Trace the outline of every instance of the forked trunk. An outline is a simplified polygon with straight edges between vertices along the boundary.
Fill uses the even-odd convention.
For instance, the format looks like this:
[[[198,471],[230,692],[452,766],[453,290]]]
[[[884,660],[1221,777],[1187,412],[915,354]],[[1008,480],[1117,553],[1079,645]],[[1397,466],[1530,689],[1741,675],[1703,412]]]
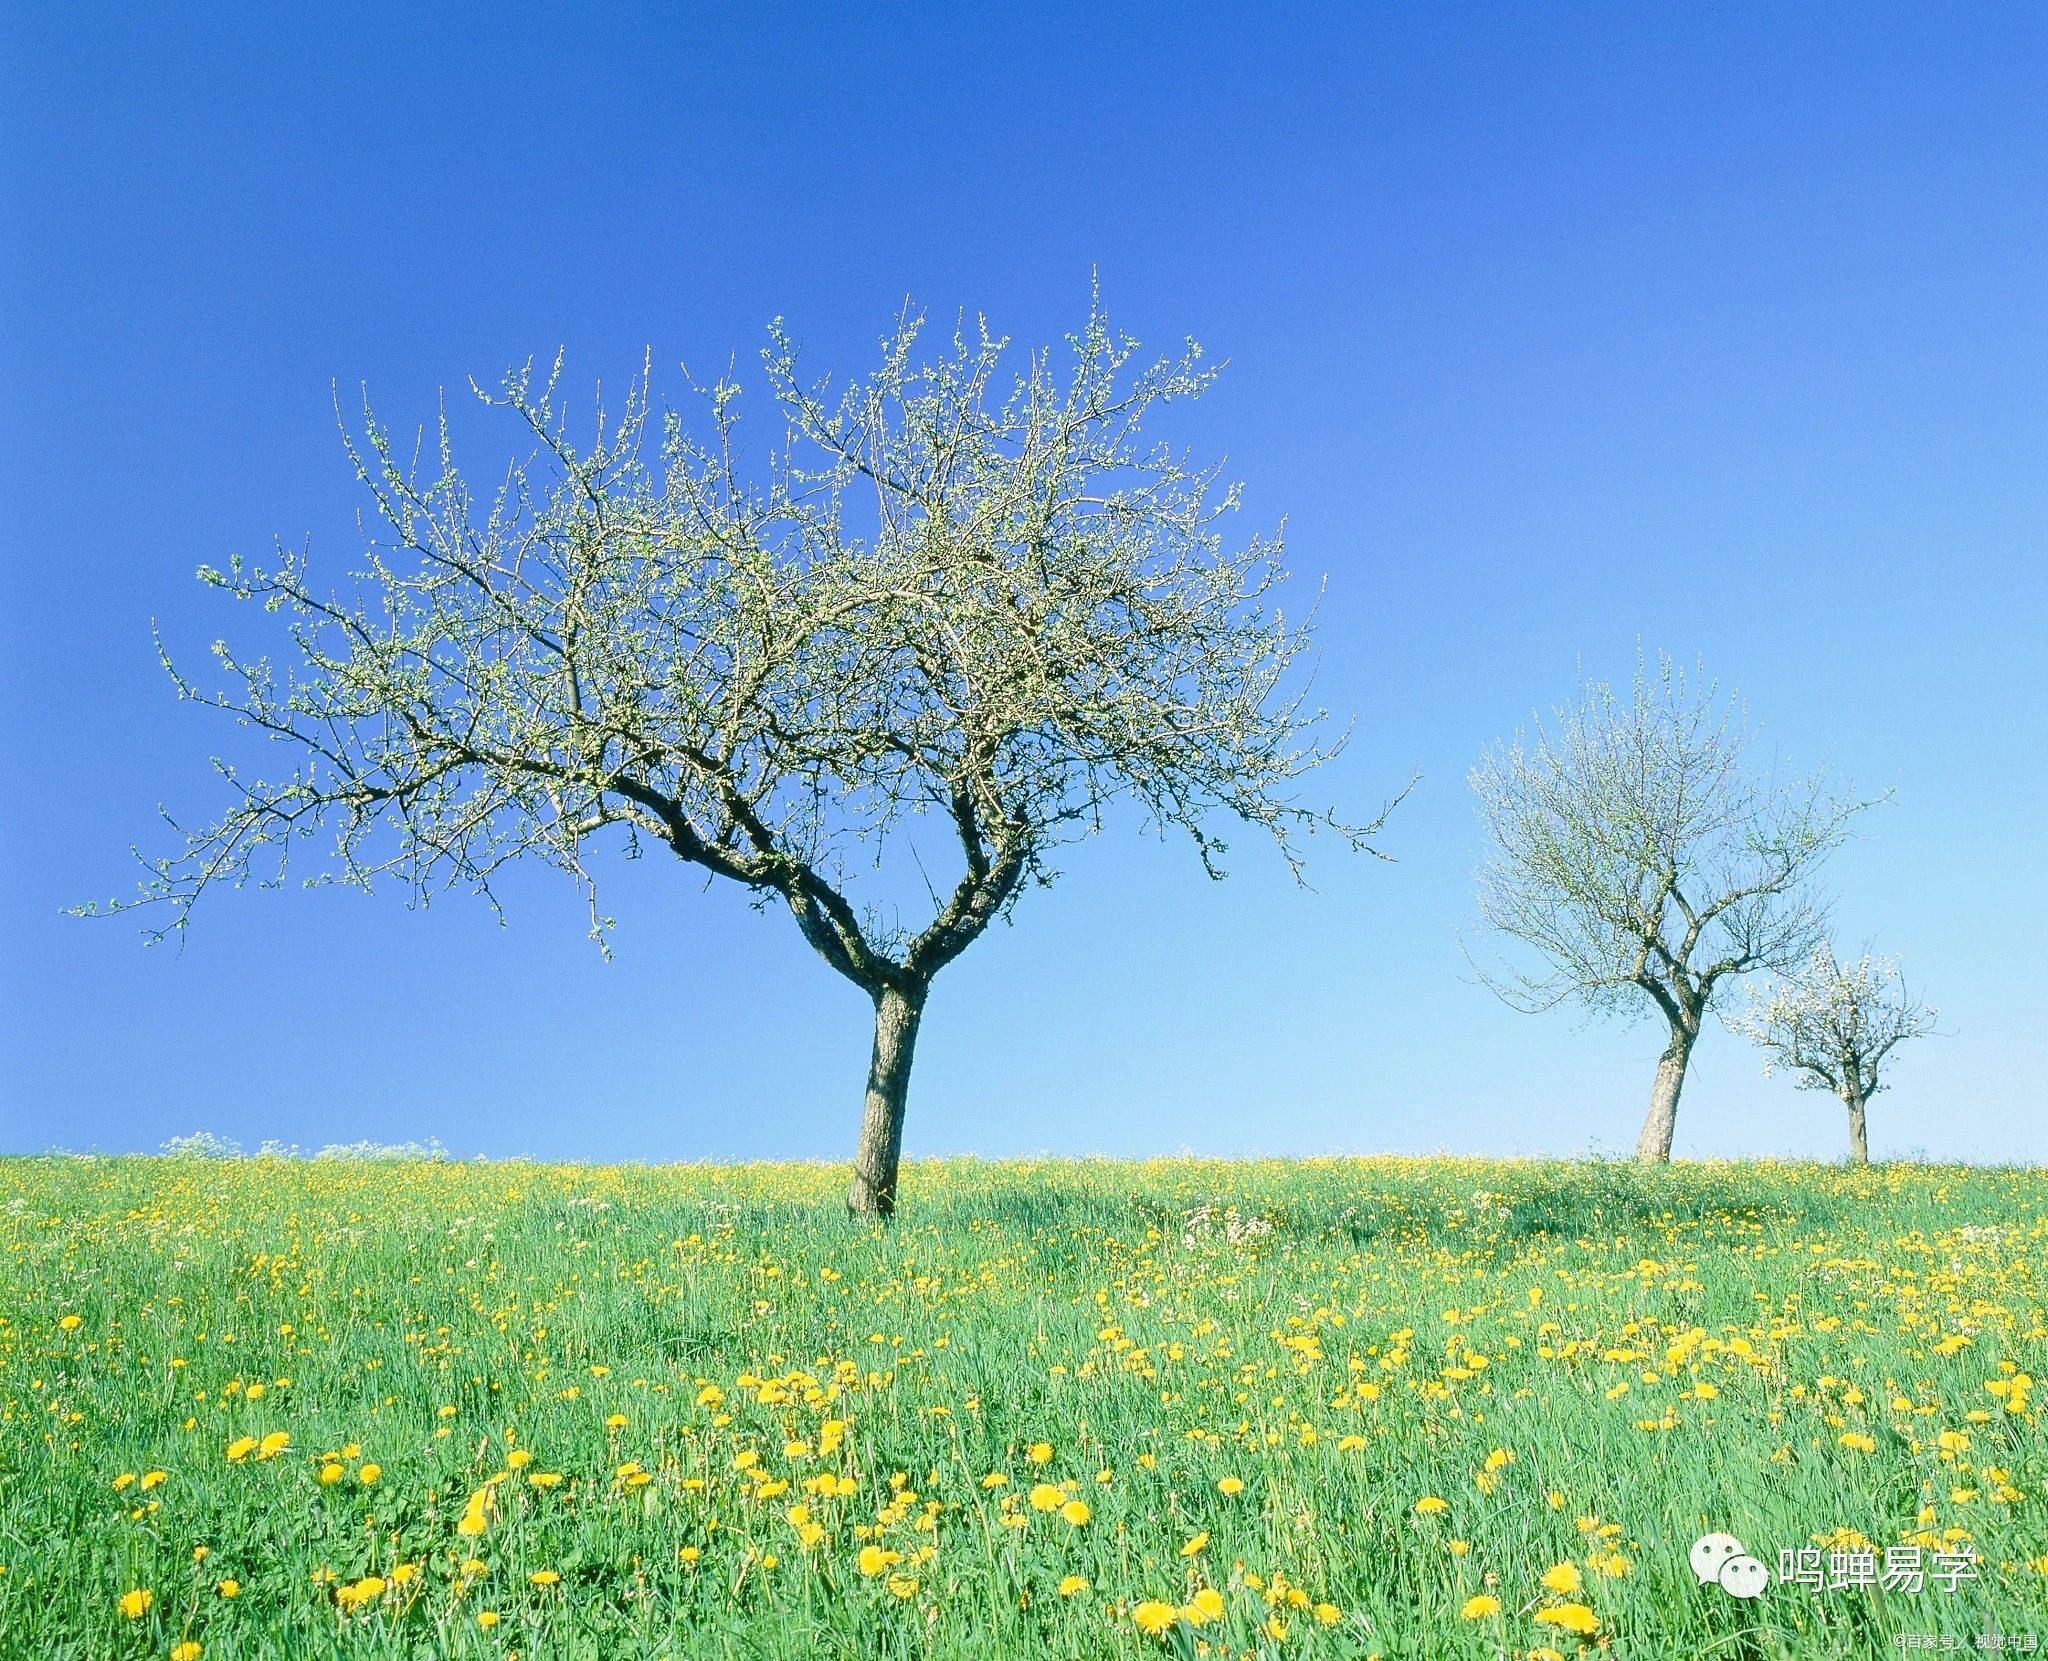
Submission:
[[[1843,1090],[1843,1098],[1848,1114],[1852,1163],[1860,1166],[1869,1165],[1866,1119],[1866,1100],[1861,1092],[1852,1088]]]
[[[1695,1034],[1674,1028],[1671,1040],[1659,1061],[1649,1109],[1638,1141],[1637,1154],[1638,1161],[1662,1163],[1669,1161],[1674,1138],[1676,1110],[1684,1082]]]
[[[924,993],[921,988],[912,993],[886,986],[876,996],[876,1023],[863,1120],[855,1158],[853,1184],[847,1201],[850,1214],[888,1218],[895,1209],[902,1132],[908,1087]]]

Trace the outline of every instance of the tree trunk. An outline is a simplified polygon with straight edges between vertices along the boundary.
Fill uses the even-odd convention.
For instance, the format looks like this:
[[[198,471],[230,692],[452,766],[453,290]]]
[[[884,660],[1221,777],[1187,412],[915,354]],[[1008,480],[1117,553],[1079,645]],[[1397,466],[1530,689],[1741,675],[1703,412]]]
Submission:
[[[1662,1163],[1670,1160],[1675,1127],[1675,1114],[1685,1077],[1695,1034],[1674,1028],[1671,1039],[1659,1062],[1648,1112],[1638,1141],[1637,1155],[1638,1161]]]
[[[1863,1094],[1851,1087],[1841,1093],[1848,1112],[1852,1164],[1866,1167],[1869,1163],[1866,1121],[1866,1102]]]
[[[875,1032],[862,1126],[855,1158],[853,1183],[847,1202],[849,1212],[857,1216],[888,1218],[895,1209],[903,1123],[916,1037],[925,993],[923,987],[909,992],[890,986],[877,993]]]

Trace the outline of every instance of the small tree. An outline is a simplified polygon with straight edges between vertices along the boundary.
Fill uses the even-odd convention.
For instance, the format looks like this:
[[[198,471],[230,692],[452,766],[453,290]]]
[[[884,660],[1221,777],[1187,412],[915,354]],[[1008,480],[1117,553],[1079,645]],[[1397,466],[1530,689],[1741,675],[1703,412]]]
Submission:
[[[1852,1162],[1868,1165],[1867,1101],[1884,1087],[1881,1077],[1885,1061],[1901,1043],[1935,1033],[1938,1014],[1908,988],[1895,960],[1866,951],[1852,964],[1841,964],[1830,946],[1823,942],[1795,972],[1766,987],[1755,989],[1729,1025],[1765,1050],[1765,1075],[1781,1067],[1792,1074],[1796,1088],[1830,1090],[1844,1103],[1848,1116]]]
[[[276,883],[316,831],[329,835],[315,881],[401,881],[419,900],[452,883],[489,893],[496,872],[520,857],[558,866],[585,886],[602,943],[591,855],[605,833],[656,845],[789,915],[807,943],[874,1003],[874,1038],[849,1207],[860,1214],[892,1212],[913,1050],[932,979],[1035,884],[1051,882],[1059,850],[1128,805],[1155,828],[1185,833],[1211,877],[1223,874],[1218,815],[1268,834],[1299,874],[1300,836],[1321,825],[1362,848],[1379,824],[1354,829],[1293,799],[1294,782],[1335,752],[1290,676],[1310,637],[1273,604],[1283,558],[1275,538],[1226,547],[1219,526],[1237,491],[1140,435],[1152,412],[1209,384],[1198,348],[1142,368],[1096,307],[1061,369],[1042,351],[999,386],[1005,343],[980,328],[927,359],[910,316],[885,340],[880,369],[836,400],[805,381],[779,324],[763,357],[785,442],[756,469],[740,460],[736,384],[712,386],[701,440],[679,417],[651,420],[645,378],[586,444],[573,443],[554,388],[517,371],[484,403],[511,411],[535,448],[481,503],[455,465],[444,416],[437,467],[422,474],[369,413],[347,449],[378,513],[366,570],[343,596],[316,589],[300,556],[200,573],[208,583],[291,619],[291,666],[281,674],[216,647],[228,690],[177,680],[183,696],[232,713],[292,756],[290,771],[254,780],[218,761],[235,798],[225,814],[151,869],[141,899],[168,903],[181,930],[200,894],[221,883]],[[855,865],[918,871],[931,907],[917,927],[853,898]],[[934,833],[951,843],[953,872],[933,886]]]
[[[1861,806],[1820,782],[1788,783],[1752,776],[1743,765],[1748,736],[1738,710],[1661,655],[1654,670],[1639,662],[1631,694],[1622,698],[1604,683],[1583,682],[1576,703],[1557,709],[1553,723],[1489,751],[1471,777],[1491,848],[1478,878],[1480,919],[1492,930],[1527,950],[1527,958],[1480,966],[1482,976],[1510,1005],[1534,1012],[1574,1000],[1592,1012],[1655,1010],[1669,1030],[1636,1153],[1641,1160],[1669,1160],[1680,1092],[1705,1017],[1723,983],[1758,969],[1785,969],[1807,955],[1821,928],[1813,874]]]

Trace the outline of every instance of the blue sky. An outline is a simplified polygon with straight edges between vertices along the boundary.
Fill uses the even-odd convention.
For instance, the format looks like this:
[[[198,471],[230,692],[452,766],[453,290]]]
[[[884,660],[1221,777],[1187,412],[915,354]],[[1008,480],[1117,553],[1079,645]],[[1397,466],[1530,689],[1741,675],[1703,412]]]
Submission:
[[[1653,1028],[1513,1014],[1474,981],[1459,948],[1479,842],[1464,775],[1482,747],[1590,672],[1625,675],[1638,640],[1704,661],[1745,696],[1771,750],[1896,793],[1834,867],[1842,931],[1901,954],[1953,1031],[1905,1059],[1872,1117],[1877,1152],[2038,1158],[2048,1027],[2035,959],[2047,926],[2039,682],[2048,665],[2047,14],[1973,8],[1367,8],[1148,15],[1148,9],[664,9],[13,9],[2,62],[0,517],[0,1149],[145,1149],[200,1126],[250,1142],[439,1137],[457,1152],[602,1159],[845,1157],[854,1132],[869,1010],[786,926],[652,858],[615,871],[616,961],[597,958],[569,887],[546,872],[508,886],[510,926],[460,898],[425,913],[348,891],[221,895],[178,955],[60,908],[128,887],[130,843],[162,847],[155,806],[195,816],[218,804],[205,759],[238,736],[174,700],[152,654],[151,618],[184,656],[243,621],[191,579],[195,566],[283,538],[346,570],[357,503],[331,420],[329,382],[365,382],[397,425],[429,417],[436,391],[565,344],[571,385],[745,358],[782,314],[821,367],[858,368],[906,294],[941,316],[974,309],[1023,342],[1056,336],[1079,319],[1094,269],[1116,320],[1160,346],[1192,334],[1231,367],[1185,431],[1247,483],[1247,528],[1285,518],[1295,570],[1328,579],[1320,694],[1358,724],[1326,793],[1357,810],[1422,772],[1384,843],[1397,864],[1322,856],[1306,893],[1245,839],[1230,882],[1208,884],[1183,848],[1100,840],[941,978],[924,1024],[908,1152],[1569,1152],[1632,1146],[1661,1039]],[[1844,1138],[1835,1104],[1761,1077],[1753,1051],[1710,1032],[1679,1115],[1680,1154],[1836,1154]],[[499,430],[468,457],[487,476],[509,453]]]

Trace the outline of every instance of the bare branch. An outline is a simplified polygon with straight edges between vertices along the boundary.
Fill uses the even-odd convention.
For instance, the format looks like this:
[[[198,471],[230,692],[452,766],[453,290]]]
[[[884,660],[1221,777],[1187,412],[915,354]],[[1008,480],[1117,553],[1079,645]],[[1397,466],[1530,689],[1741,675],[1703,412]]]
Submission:
[[[740,389],[729,377],[699,390],[709,419],[653,418],[645,373],[577,439],[557,394],[561,356],[542,377],[529,361],[480,399],[510,417],[525,452],[493,491],[474,490],[457,466],[447,415],[415,445],[400,444],[368,408],[343,438],[370,505],[364,572],[337,592],[315,585],[302,554],[201,574],[225,594],[283,617],[282,668],[217,647],[218,685],[174,675],[182,696],[231,714],[288,758],[283,771],[247,781],[224,764],[231,805],[149,872],[136,901],[167,906],[175,930],[212,886],[278,882],[309,839],[313,881],[400,882],[420,904],[451,884],[489,894],[494,873],[521,857],[555,865],[587,889],[601,941],[591,853],[611,836],[644,838],[782,908],[833,969],[870,991],[919,989],[1117,810],[1188,836],[1213,875],[1227,852],[1215,822],[1235,818],[1272,840],[1298,874],[1305,836],[1321,828],[1364,848],[1385,818],[1357,827],[1295,796],[1300,781],[1338,750],[1299,673],[1314,630],[1281,614],[1282,546],[1276,537],[1222,538],[1236,490],[1142,432],[1151,414],[1205,390],[1214,374],[1197,347],[1147,365],[1096,306],[1060,360],[1034,352],[1006,379],[1006,343],[978,325],[930,352],[910,311],[883,344],[880,368],[838,396],[807,380],[779,323],[763,357],[784,446],[749,464],[739,440]],[[933,885],[924,925],[904,928],[856,901],[856,868],[929,823],[957,846],[958,876]]]
[[[1818,867],[1865,805],[1822,781],[1784,782],[1754,776],[1743,765],[1748,736],[1737,710],[1661,656],[1654,667],[1641,662],[1629,695],[1590,681],[1549,723],[1490,752],[1471,776],[1491,847],[1480,877],[1480,916],[1523,955],[1476,965],[1489,986],[1516,1007],[1540,1010],[1571,999],[1600,1012],[1650,1003],[1676,1032],[1695,1036],[1722,980],[1760,969],[1786,969],[1812,950],[1825,910],[1815,882]]]

